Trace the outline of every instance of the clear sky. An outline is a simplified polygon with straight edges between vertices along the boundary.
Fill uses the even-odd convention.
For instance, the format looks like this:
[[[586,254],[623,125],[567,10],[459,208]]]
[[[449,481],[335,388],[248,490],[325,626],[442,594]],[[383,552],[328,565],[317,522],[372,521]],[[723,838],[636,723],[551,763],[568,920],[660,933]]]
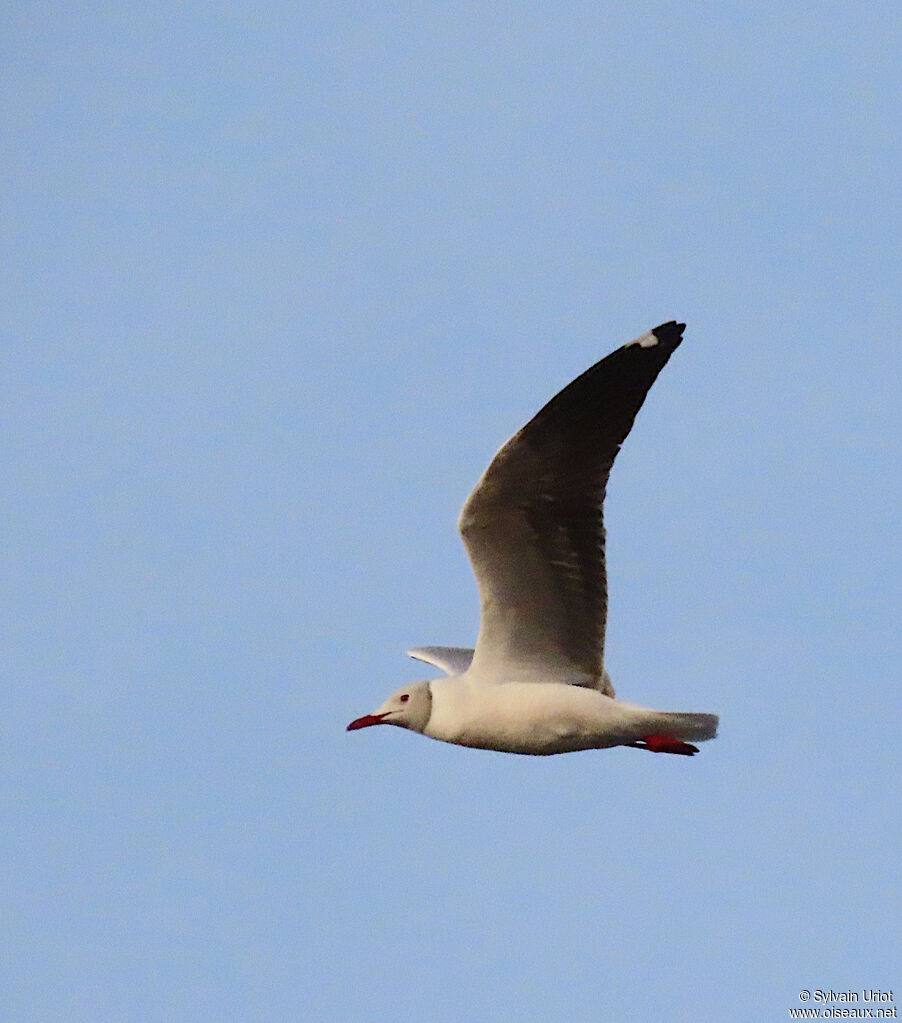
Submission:
[[[899,13],[892,3],[163,3],[7,3],[3,31],[2,313],[4,697],[0,723],[3,1023],[146,1021],[629,1023],[785,1020],[801,989],[902,988],[900,933],[900,250]],[[671,317],[688,322],[684,343],[657,382],[613,473],[607,509],[611,611],[607,662],[620,696],[657,707],[720,713],[722,735],[691,760],[624,749],[533,759],[448,747],[397,729],[343,730],[400,684],[428,672],[403,656],[408,645],[473,643],[477,625],[475,590],[455,528],[458,508],[497,447],[567,381],[622,342]]]

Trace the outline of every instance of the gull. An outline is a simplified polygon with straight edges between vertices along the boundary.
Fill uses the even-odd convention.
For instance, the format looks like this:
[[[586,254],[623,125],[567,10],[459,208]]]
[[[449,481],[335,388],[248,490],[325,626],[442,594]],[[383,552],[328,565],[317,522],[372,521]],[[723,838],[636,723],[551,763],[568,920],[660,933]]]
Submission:
[[[654,328],[608,355],[566,386],[499,450],[462,508],[458,526],[477,581],[482,617],[475,649],[436,646],[411,649],[408,654],[445,672],[448,677],[414,682],[396,691],[375,711],[349,723],[349,731],[376,725],[395,725],[456,745],[519,754],[543,755],[620,746],[691,756],[699,751],[692,743],[715,738],[719,718],[711,714],[659,711],[618,700],[604,664],[607,594],[603,502],[611,467],[652,384],[682,340],[685,325],[671,321]]]

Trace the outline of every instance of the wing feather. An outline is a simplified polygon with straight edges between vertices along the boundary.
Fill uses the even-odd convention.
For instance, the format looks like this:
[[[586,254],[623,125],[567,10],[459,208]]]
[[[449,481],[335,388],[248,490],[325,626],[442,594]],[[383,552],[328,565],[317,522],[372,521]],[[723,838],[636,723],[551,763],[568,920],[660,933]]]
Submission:
[[[456,676],[464,674],[470,666],[475,651],[470,648],[435,646],[420,648],[414,648],[407,651],[408,655],[413,658],[435,666],[450,676]]]
[[[654,380],[680,343],[684,326],[671,320],[608,355],[567,386],[499,450],[462,509],[459,528],[477,580],[483,616],[472,666],[481,678],[501,681],[510,677],[559,680],[613,692],[603,666],[607,597],[604,546],[603,502],[611,466]]]

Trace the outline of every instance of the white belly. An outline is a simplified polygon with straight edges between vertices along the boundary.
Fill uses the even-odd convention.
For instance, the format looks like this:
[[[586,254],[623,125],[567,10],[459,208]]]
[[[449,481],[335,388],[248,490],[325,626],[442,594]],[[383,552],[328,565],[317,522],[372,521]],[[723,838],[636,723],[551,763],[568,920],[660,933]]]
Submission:
[[[494,685],[471,683],[465,677],[435,680],[431,684],[433,699],[431,716],[424,732],[431,737],[455,744],[504,752],[543,755],[593,748],[614,746],[640,737],[647,728],[644,709],[617,701],[594,690],[553,683],[509,683]]]

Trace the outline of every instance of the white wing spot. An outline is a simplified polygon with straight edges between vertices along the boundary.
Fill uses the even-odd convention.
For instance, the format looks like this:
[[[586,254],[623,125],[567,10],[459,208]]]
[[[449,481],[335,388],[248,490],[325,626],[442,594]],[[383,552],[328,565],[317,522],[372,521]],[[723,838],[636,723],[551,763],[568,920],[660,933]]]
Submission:
[[[633,341],[628,343],[625,347],[629,347],[635,345],[645,348],[655,347],[659,342],[659,340],[653,332],[649,331]]]

